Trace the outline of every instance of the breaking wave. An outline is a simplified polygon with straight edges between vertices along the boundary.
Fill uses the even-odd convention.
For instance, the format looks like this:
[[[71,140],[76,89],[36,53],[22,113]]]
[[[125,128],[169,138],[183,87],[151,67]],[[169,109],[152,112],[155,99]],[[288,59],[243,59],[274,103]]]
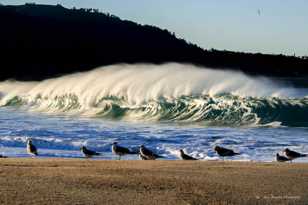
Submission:
[[[88,116],[135,121],[155,121],[201,123],[208,125],[225,125],[230,126],[253,125],[276,125],[308,127],[308,99],[305,92],[275,83],[265,78],[252,78],[239,72],[214,70],[188,65],[172,63],[174,64],[154,65],[139,64],[135,65],[116,65],[103,67],[87,72],[74,74],[38,82],[25,82],[7,81],[0,83],[0,107],[12,106],[28,110],[50,113]]]

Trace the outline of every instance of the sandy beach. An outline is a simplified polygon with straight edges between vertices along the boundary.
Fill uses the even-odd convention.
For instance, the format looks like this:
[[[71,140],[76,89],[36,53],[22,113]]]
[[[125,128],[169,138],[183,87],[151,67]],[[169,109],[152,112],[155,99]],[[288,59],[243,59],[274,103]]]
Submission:
[[[290,163],[264,163],[242,162],[172,161],[108,161],[77,159],[16,159],[0,159],[0,204],[130,204],[308,204],[308,164]]]

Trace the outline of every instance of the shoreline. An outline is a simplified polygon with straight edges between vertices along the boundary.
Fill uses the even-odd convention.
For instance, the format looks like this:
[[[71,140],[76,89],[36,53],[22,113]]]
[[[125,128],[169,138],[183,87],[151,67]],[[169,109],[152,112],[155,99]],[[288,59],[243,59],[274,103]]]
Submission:
[[[105,204],[127,204],[307,204],[308,198],[306,191],[308,187],[308,163],[302,163],[241,162],[235,161],[191,161],[169,160],[146,161],[126,160],[104,160],[57,158],[2,158],[0,162],[0,204]]]
[[[42,160],[65,160],[63,161],[70,160],[79,160],[102,161],[119,161],[118,156],[113,154],[97,156],[87,158],[83,156],[55,156],[43,155],[33,156],[33,157],[28,154],[22,155],[21,156],[3,155],[0,154],[0,159],[4,159],[21,160],[25,159]],[[278,164],[276,163],[283,164],[307,164],[308,166],[308,161],[303,161],[308,157],[304,157],[293,159],[293,161],[279,162],[274,158],[274,156],[272,160],[264,160],[242,159],[234,159],[231,157],[226,157],[228,158],[224,159],[221,157],[217,156],[216,158],[197,158],[198,163],[199,162],[207,162],[211,163],[211,162],[215,163],[218,162],[235,163],[239,163],[272,164]],[[174,158],[161,158],[154,160],[157,161],[165,161],[169,162],[174,161],[184,161],[178,156],[174,156]],[[129,155],[125,155],[127,156],[122,157],[120,161],[143,161],[138,157],[132,157]]]

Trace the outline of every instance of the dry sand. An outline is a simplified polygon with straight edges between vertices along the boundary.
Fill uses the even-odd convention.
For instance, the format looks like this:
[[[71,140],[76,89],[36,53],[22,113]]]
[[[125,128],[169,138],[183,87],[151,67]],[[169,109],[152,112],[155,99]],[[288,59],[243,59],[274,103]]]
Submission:
[[[108,161],[77,159],[0,159],[0,204],[29,204],[33,205],[40,204],[113,204],[117,205],[124,204],[175,204],[179,205],[184,204],[308,204],[308,164],[288,163],[219,162],[193,161]]]

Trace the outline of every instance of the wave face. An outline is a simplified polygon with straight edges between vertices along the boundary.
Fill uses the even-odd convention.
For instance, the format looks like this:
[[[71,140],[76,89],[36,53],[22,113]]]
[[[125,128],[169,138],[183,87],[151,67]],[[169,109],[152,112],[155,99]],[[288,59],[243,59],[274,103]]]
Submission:
[[[253,125],[263,125],[308,126],[308,100],[305,96],[306,92],[277,84],[265,78],[255,78],[249,77],[239,72],[214,70],[187,65],[173,63],[162,65],[117,65],[102,67],[92,71],[74,74],[38,82],[21,82],[7,81],[0,83],[0,106],[12,106],[33,111],[61,114],[80,115],[92,117],[100,117],[133,121],[155,121],[178,122],[198,122],[207,125],[225,125],[230,126]]]

